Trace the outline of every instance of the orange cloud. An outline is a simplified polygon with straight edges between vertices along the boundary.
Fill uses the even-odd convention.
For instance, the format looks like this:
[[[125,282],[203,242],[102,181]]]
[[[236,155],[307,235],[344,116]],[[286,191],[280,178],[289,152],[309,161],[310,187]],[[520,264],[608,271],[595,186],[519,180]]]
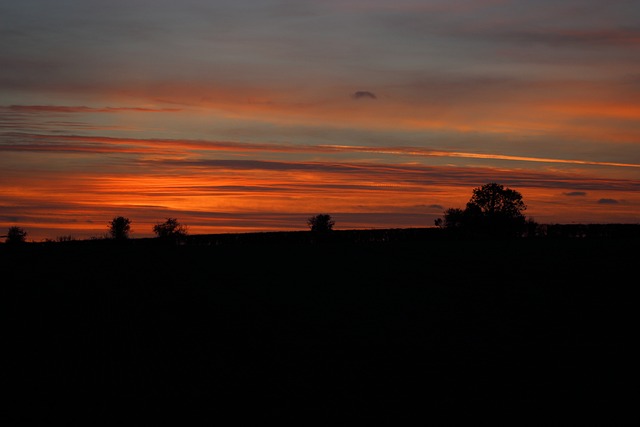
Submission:
[[[52,233],[98,235],[104,232],[110,216],[123,215],[131,217],[139,237],[152,236],[151,225],[167,216],[176,217],[190,226],[192,232],[253,231],[305,229],[305,216],[318,212],[326,212],[347,218],[363,218],[361,223],[348,222],[350,227],[358,228],[385,223],[387,227],[410,226],[431,226],[441,212],[426,206],[464,207],[474,187],[490,181],[500,182],[521,192],[530,208],[528,213],[539,221],[565,221],[600,218],[604,220],[637,218],[640,205],[640,182],[632,180],[608,180],[573,174],[501,169],[366,163],[362,162],[277,162],[242,160],[166,159],[137,161],[135,171],[107,166],[90,170],[60,170],[40,171],[37,177],[27,171],[15,171],[11,178],[12,186],[0,186],[0,198],[3,204],[0,227],[19,224],[27,229],[48,229],[50,233],[37,238],[53,238]],[[582,191],[585,197],[568,197],[566,193]],[[601,199],[616,199],[620,203],[603,205]]]

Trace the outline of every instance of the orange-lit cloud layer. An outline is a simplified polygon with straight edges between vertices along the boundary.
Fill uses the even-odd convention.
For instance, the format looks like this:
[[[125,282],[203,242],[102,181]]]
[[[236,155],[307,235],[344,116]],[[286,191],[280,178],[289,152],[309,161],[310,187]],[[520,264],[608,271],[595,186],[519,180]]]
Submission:
[[[69,234],[79,237],[103,235],[112,216],[125,215],[133,220],[134,235],[150,237],[152,224],[172,215],[197,232],[305,230],[307,216],[324,211],[335,216],[337,228],[427,227],[449,207],[463,207],[474,188],[492,180],[520,191],[528,206],[527,215],[540,222],[640,222],[640,46],[639,5],[633,2],[522,0],[397,0],[207,2],[203,0],[118,2],[117,7],[73,0],[61,6],[41,0],[0,4],[3,21],[0,42],[0,229],[22,225],[34,241]]]
[[[522,192],[529,206],[528,214],[540,221],[558,222],[566,218],[588,221],[594,213],[611,221],[628,222],[640,205],[640,182],[636,180],[603,178],[566,171],[437,165],[404,161],[408,158],[488,158],[474,153],[432,152],[417,149],[329,146],[298,146],[199,141],[144,140],[72,136],[10,135],[23,142],[0,147],[5,159],[18,166],[4,171],[6,182],[1,189],[3,212],[0,222],[23,224],[43,238],[61,235],[98,236],[104,233],[106,219],[123,214],[133,219],[138,236],[149,236],[154,223],[170,216],[181,218],[195,232],[290,230],[304,229],[306,218],[316,212],[331,212],[343,228],[431,226],[447,207],[464,206],[472,188],[490,181],[501,182]],[[385,161],[334,160],[338,156],[363,152],[383,153]],[[512,158],[493,156],[507,165],[514,163],[557,163],[558,159]],[[303,160],[257,160],[266,153],[289,153]],[[639,168],[640,164],[591,164],[591,166],[610,168]],[[583,166],[584,162],[562,161]]]

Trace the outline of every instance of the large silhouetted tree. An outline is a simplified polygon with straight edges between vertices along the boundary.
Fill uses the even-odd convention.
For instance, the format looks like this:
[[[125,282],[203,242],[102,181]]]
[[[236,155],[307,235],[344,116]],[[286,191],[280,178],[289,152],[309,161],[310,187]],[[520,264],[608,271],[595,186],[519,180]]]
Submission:
[[[187,226],[180,224],[176,218],[167,218],[165,222],[156,224],[153,227],[153,231],[157,236],[158,238],[172,240],[179,240],[187,236],[188,232]]]
[[[501,236],[521,236],[527,227],[527,221],[523,212],[527,208],[520,193],[496,183],[489,183],[474,189],[471,197],[464,210],[453,208],[447,209],[444,214],[444,219],[440,218],[435,220],[435,225],[451,231],[455,231],[465,234]]]
[[[28,233],[22,228],[17,226],[13,226],[9,228],[6,237],[6,244],[17,244],[24,243],[26,239]]]
[[[129,238],[131,220],[127,218],[122,216],[118,216],[113,218],[109,225],[109,232],[113,239],[118,240],[125,240]]]
[[[307,224],[312,232],[327,232],[332,231],[335,222],[330,215],[326,214],[319,214],[309,218],[308,217]]]

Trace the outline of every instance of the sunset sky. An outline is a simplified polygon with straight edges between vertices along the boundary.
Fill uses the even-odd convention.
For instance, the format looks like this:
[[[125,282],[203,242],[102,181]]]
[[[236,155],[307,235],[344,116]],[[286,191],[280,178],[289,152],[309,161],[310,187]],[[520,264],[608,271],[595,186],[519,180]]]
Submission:
[[[640,223],[640,3],[636,0],[248,0],[57,0],[0,0],[0,235],[15,224],[26,229],[28,241],[70,235],[77,238],[104,236],[111,218],[124,215],[132,220],[132,237],[151,237],[153,224],[174,216],[194,234],[208,233],[307,230],[306,218],[321,213],[333,215],[337,229],[428,227],[449,207],[464,208],[474,188],[493,181],[520,192],[528,208],[524,214],[540,223]]]

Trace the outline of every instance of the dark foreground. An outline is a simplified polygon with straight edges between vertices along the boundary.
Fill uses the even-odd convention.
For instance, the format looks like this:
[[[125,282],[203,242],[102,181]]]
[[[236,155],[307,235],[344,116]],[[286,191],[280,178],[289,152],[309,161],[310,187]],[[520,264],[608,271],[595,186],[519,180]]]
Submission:
[[[297,242],[255,242],[246,245],[180,246],[145,244],[114,245],[103,242],[73,242],[15,248],[0,247],[2,275],[2,376],[4,425],[154,425],[160,421],[179,420],[180,425],[256,425],[272,422],[300,425],[360,425],[372,423],[394,425],[491,424],[516,425],[617,425],[638,423],[637,329],[639,240],[610,238],[497,241],[440,239],[393,243]]]

